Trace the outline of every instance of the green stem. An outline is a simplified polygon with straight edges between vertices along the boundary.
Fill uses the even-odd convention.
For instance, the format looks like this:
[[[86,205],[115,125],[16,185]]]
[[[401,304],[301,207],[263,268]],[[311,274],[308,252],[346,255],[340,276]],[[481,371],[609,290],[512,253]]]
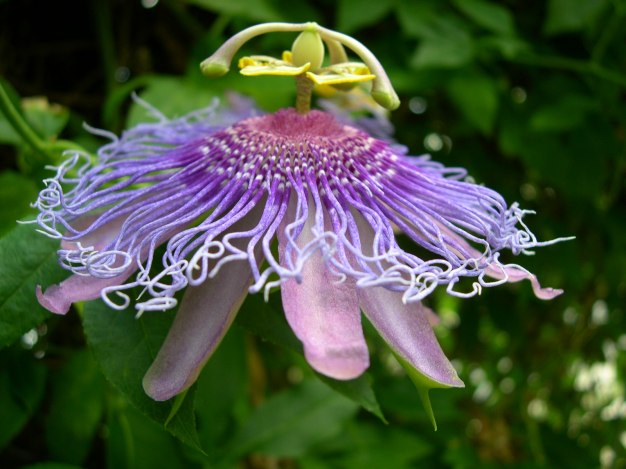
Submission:
[[[189,31],[194,38],[199,38],[204,34],[205,30],[204,25],[192,14],[188,11],[186,3],[180,2],[180,0],[168,0],[163,2],[163,5],[170,9],[173,15],[175,15],[179,23],[188,31]],[[216,21],[220,21],[220,17],[218,17]]]
[[[614,12],[609,21],[607,26],[603,30],[592,51],[592,60],[596,63],[600,63],[604,57],[607,48],[614,36],[620,29],[626,13],[626,5],[620,2],[614,2]]]
[[[596,63],[576,60],[562,57],[550,56],[541,56],[529,55],[513,59],[513,61],[521,64],[540,67],[558,69],[592,75],[604,80],[626,88],[626,76],[603,67]]]
[[[19,111],[15,107],[9,97],[1,80],[0,81],[0,110],[2,111],[13,128],[22,138],[25,142],[31,146],[34,151],[46,161],[51,159],[46,150],[46,145],[25,120]]]
[[[541,437],[539,424],[528,415],[527,408],[522,408],[521,411],[524,416],[524,421],[526,428],[526,435],[530,451],[536,463],[541,466],[545,465],[546,461],[545,452]]]
[[[96,0],[94,3],[96,28],[98,35],[101,54],[102,64],[104,71],[104,76],[107,88],[109,92],[115,88],[116,84],[115,78],[116,64],[115,43],[112,31],[112,25],[110,12],[110,8],[106,0]]]
[[[312,81],[310,80],[303,74],[296,76],[296,87],[297,91],[296,98],[296,111],[301,114],[307,114],[310,110],[312,93],[314,85]]]

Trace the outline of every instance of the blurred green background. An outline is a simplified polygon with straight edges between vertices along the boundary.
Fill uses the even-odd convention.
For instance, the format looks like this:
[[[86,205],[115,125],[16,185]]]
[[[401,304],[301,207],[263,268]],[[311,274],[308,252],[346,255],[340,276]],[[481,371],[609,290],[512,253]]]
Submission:
[[[162,0],[61,1],[5,0],[0,1],[0,71],[4,112],[0,117],[0,467],[46,468],[325,468],[626,467],[626,323],[623,310],[626,293],[626,2],[622,0],[422,0],[418,1]],[[414,388],[375,333],[367,330],[373,364],[367,376],[351,387],[320,379],[304,363],[299,346],[283,320],[278,297],[265,304],[260,296],[249,297],[228,336],[177,410],[149,402],[138,387],[152,345],[162,338],[172,316],[151,314],[138,321],[93,302],[63,318],[53,317],[36,304],[33,285],[58,281],[65,275],[56,265],[54,244],[14,221],[29,218],[42,178],[51,175],[43,166],[59,162],[62,150],[77,144],[92,151],[104,142],[83,130],[82,123],[118,132],[147,116],[129,97],[133,91],[172,118],[205,105],[229,88],[253,96],[266,111],[288,106],[294,97],[289,80],[243,78],[234,72],[216,81],[201,77],[197,65],[231,35],[259,21],[312,21],[352,35],[366,44],[384,64],[403,102],[391,116],[397,138],[415,154],[429,153],[448,166],[465,166],[474,178],[538,214],[526,220],[540,240],[575,234],[577,240],[538,250],[536,256],[515,260],[537,274],[543,285],[565,289],[565,294],[548,303],[535,299],[527,282],[491,289],[468,301],[437,294],[427,302],[442,318],[437,334],[467,388],[431,392],[439,429],[434,433]],[[271,35],[253,41],[243,52],[276,55],[291,45],[292,35]],[[34,133],[35,147],[11,125],[18,120]]]

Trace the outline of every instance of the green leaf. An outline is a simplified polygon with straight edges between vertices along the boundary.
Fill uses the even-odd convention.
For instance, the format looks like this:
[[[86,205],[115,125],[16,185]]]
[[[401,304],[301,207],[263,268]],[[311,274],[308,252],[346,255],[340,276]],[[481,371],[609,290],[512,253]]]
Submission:
[[[478,25],[497,34],[505,36],[513,36],[515,33],[514,19],[512,14],[506,7],[490,1],[484,0],[453,0],[452,3],[464,14]]]
[[[424,40],[417,48],[415,53],[411,59],[410,64],[413,68],[420,69],[453,69],[462,67],[472,62],[474,57],[474,46],[470,35],[462,31],[458,31],[455,35],[451,36],[443,35],[437,38],[429,39]]]
[[[209,455],[220,451],[232,436],[236,410],[248,402],[248,391],[247,387],[248,379],[247,372],[245,334],[241,327],[231,327],[221,343],[202,371],[198,379],[195,407],[199,437],[203,447]]]
[[[482,133],[488,135],[492,133],[498,108],[499,100],[498,90],[496,84],[492,78],[480,72],[473,72],[459,73],[452,78],[448,84],[447,89],[449,95],[453,103],[470,123]]]
[[[175,438],[163,430],[160,426],[133,407],[120,400],[120,395],[114,395],[112,401],[107,420],[106,457],[107,469],[150,469],[163,467],[169,469],[183,469],[195,466],[190,465],[184,458]]]
[[[148,80],[149,84],[141,94],[141,99],[158,110],[162,114],[170,118],[180,117],[187,113],[210,105],[214,100],[216,95],[212,92],[210,87],[201,87],[177,77],[157,76]],[[143,122],[154,122],[156,119],[145,106],[134,101],[128,114],[127,127],[132,127]],[[177,99],[170,99],[175,95]]]
[[[35,291],[37,285],[47,286],[53,283],[57,283],[67,275],[58,265],[56,251],[59,246],[59,242],[36,232],[32,225],[18,225],[0,240],[0,277],[2,281],[0,285],[0,347],[4,347],[12,343],[28,331],[50,317],[51,313],[40,306],[36,298]]]
[[[10,171],[5,171],[0,174],[0,236],[14,227],[17,220],[34,211],[29,205],[37,196],[37,187],[33,180],[25,177],[16,172]]]
[[[227,452],[229,458],[234,460],[253,451],[281,457],[296,457],[306,453],[310,449],[322,442],[339,436],[345,424],[357,411],[357,405],[329,389],[318,381],[306,381],[300,385],[270,398],[250,416],[239,433],[234,438]]]
[[[168,330],[172,320],[172,313],[144,314],[140,319],[135,319],[135,312],[129,308],[123,311],[113,310],[100,301],[93,301],[85,304],[83,322],[88,341],[106,378],[117,388],[139,409],[150,418],[161,424],[177,438],[192,447],[200,450],[193,409],[193,404],[195,392],[194,387],[190,388],[180,408],[173,418],[169,418],[172,410],[173,400],[165,402],[155,402],[146,395],[141,384],[143,376],[152,362]]]
[[[338,2],[337,15],[337,29],[347,34],[351,33],[359,29],[373,24],[382,20],[390,11],[393,4],[393,0],[379,0],[368,4],[365,9],[362,0],[341,0]]]
[[[372,387],[372,377],[367,373],[365,373],[357,378],[352,380],[344,381],[335,380],[325,376],[318,374],[318,378],[323,382],[336,391],[362,406],[362,407],[376,416],[385,423],[387,423]]]
[[[595,110],[597,104],[592,100],[584,96],[570,94],[565,96],[560,100],[554,103],[549,104],[541,108],[532,115],[530,123],[532,129],[540,132],[563,131],[573,129],[580,126],[584,121],[589,113]]]
[[[416,462],[422,460],[434,451],[431,443],[412,432],[393,426],[383,428],[362,422],[354,422],[349,426],[345,439],[348,447],[345,456],[341,457],[342,467],[351,468],[367,467],[378,468],[404,468],[417,467]]]
[[[502,128],[499,138],[501,147],[508,154],[520,157],[526,165],[528,170],[537,180],[554,188],[563,196],[567,195],[575,200],[580,199],[587,202],[599,198],[608,185],[610,174],[606,160],[612,155],[620,154],[620,147],[611,136],[611,125],[599,116],[593,114],[587,117],[583,123],[565,132],[543,132],[531,131],[527,115],[514,116],[509,113],[502,121]],[[594,164],[589,165],[589,155],[594,155]],[[603,142],[600,147],[597,142]],[[584,172],[579,168],[585,168]]]
[[[202,8],[224,14],[244,17],[256,21],[280,21],[285,19],[274,8],[270,3],[265,0],[190,0],[190,3],[194,4]]]
[[[514,59],[521,55],[522,53],[530,51],[530,45],[517,37],[499,36],[490,36],[481,38],[477,42],[477,55],[481,55],[480,53],[484,50],[488,52],[491,51],[495,51],[503,57],[507,59]]]
[[[53,375],[52,400],[48,413],[48,422],[46,428],[46,438],[49,454],[56,460],[79,465],[84,462],[91,448],[94,437],[102,418],[104,397],[104,380],[90,353],[84,349],[73,354],[69,360]]]
[[[70,114],[68,109],[60,105],[49,103],[48,98],[36,97],[31,98],[24,98],[22,101],[22,108],[25,115],[26,119],[35,131],[46,140],[51,140],[56,138],[68,123]]]
[[[303,356],[303,350],[300,342],[293,333],[286,320],[279,303],[279,294],[272,294],[269,303],[265,303],[260,295],[249,295],[243,305],[236,319],[237,323],[251,332],[275,344],[291,350]],[[319,379],[331,388],[352,400],[385,422],[385,418],[379,405],[371,385],[371,377],[366,373],[356,379],[347,381],[338,381],[316,373]]]
[[[563,33],[582,31],[591,28],[600,15],[610,3],[606,0],[550,0],[548,4],[547,15],[544,25],[544,30],[547,34],[552,35]]]
[[[43,462],[35,464],[26,466],[22,466],[21,469],[83,469],[79,466],[74,466],[76,465],[54,462]]]
[[[70,115],[69,110],[61,105],[49,103],[47,98],[41,97],[25,98],[21,99],[9,84],[3,81],[6,91],[17,110],[37,134],[45,140],[54,140],[58,136],[68,123]],[[15,145],[22,143],[22,137],[13,128],[4,113],[0,112],[0,143],[5,143]]]
[[[437,8],[437,3],[432,1],[421,1],[419,2],[398,2],[396,6],[396,15],[401,26],[405,34],[409,36],[421,38],[438,36],[438,30],[441,29],[438,25],[441,21],[441,15]]]
[[[0,424],[0,449],[6,446],[20,431],[37,409],[45,392],[45,383],[46,369],[42,363],[34,358],[30,353],[10,349],[0,352],[0,402],[2,402],[2,420]]]
[[[226,92],[237,92],[251,97],[257,105],[269,111],[273,111],[293,104],[294,88],[291,77],[245,77],[232,70],[226,78],[212,79],[201,78],[201,81],[176,77],[160,76],[152,77],[148,80],[149,84],[140,95],[142,99],[168,118],[175,118],[180,117],[187,113],[203,108],[215,103],[217,97],[223,105],[228,106],[228,99],[225,95]],[[141,104],[134,102],[131,107],[127,121],[128,127],[144,122],[155,122],[155,117]],[[176,99],[171,98],[176,95]]]

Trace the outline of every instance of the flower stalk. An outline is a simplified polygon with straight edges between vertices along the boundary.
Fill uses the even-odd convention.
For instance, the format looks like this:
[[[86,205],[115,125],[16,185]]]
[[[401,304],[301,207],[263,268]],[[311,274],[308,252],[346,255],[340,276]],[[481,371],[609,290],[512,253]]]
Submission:
[[[304,74],[296,76],[296,109],[299,114],[305,114],[309,112],[311,108],[311,99],[314,86],[313,82],[309,80]]]

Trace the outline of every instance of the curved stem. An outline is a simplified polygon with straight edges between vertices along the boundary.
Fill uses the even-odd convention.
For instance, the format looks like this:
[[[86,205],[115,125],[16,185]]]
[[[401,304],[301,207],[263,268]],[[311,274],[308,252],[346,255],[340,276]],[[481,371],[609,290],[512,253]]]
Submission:
[[[359,56],[370,70],[376,77],[373,81],[372,94],[376,101],[388,109],[396,109],[399,104],[399,99],[382,65],[371,51],[359,41],[347,35],[330,30],[320,26],[317,26],[319,33],[325,41],[333,40],[338,42],[350,49]]]
[[[260,35],[272,32],[300,32],[316,23],[308,23],[294,24],[288,23],[274,22],[272,23],[266,23],[250,27],[236,34],[229,39],[213,54],[202,62],[200,66],[205,73],[211,76],[220,76],[226,73],[230,69],[230,65],[235,54],[244,44],[253,38]]]
[[[25,120],[19,111],[15,107],[9,97],[1,80],[0,81],[0,108],[15,131],[21,136],[24,141],[32,147],[36,154],[43,157],[46,161],[51,159],[46,151],[46,145]]]

